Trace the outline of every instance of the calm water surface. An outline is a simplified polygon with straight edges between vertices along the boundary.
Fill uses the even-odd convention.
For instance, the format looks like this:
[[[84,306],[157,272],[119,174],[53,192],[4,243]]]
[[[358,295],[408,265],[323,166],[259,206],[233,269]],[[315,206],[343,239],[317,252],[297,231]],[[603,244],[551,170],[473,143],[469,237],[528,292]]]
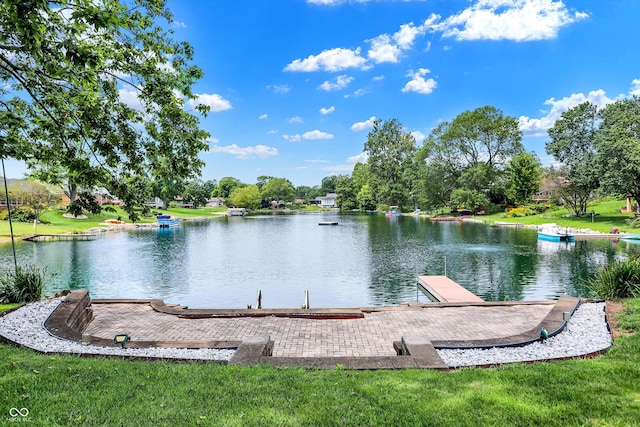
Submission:
[[[255,308],[257,291],[261,289],[263,307],[300,307],[304,302],[304,291],[309,290],[311,307],[346,307],[397,304],[403,302],[428,300],[416,289],[416,275],[445,275],[486,300],[527,300],[554,299],[562,295],[590,296],[582,283],[597,267],[637,249],[629,244],[604,241],[577,242],[573,244],[538,241],[535,231],[522,229],[491,227],[480,224],[449,222],[431,223],[428,219],[328,213],[215,218],[200,222],[187,222],[174,229],[140,229],[107,235],[93,241],[18,243],[16,248],[20,263],[36,262],[56,274],[46,289],[47,294],[64,289],[88,289],[93,298],[158,298],[192,307],[226,307],[243,308],[251,303]],[[12,266],[11,244],[2,244],[0,248],[1,265]],[[339,226],[318,226],[320,221],[339,221]]]

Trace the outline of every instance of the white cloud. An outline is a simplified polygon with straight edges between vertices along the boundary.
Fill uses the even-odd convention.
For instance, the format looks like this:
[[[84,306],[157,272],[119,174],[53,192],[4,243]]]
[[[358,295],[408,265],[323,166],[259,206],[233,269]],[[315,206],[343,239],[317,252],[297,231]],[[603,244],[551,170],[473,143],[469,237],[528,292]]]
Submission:
[[[400,26],[400,30],[394,34],[393,39],[402,50],[406,50],[411,48],[416,37],[421,34],[424,33],[425,29],[423,26],[417,27],[412,22],[408,24],[404,24]]]
[[[587,13],[569,10],[562,1],[552,0],[478,0],[475,4],[459,13],[451,16],[439,23],[433,23],[431,29],[442,32],[444,37],[452,37],[458,40],[504,40],[525,41],[551,39],[555,38],[559,30],[565,26],[588,17]]]
[[[305,160],[305,162],[312,163],[327,163],[330,161],[326,160],[318,159],[315,159],[311,160]]]
[[[183,22],[177,21],[173,21],[172,24],[173,27],[176,28],[187,28],[187,24]]]
[[[212,112],[219,112],[227,110],[232,109],[231,103],[218,94],[195,94],[196,99],[191,99],[187,102],[194,108],[198,105],[202,104],[210,107]]]
[[[264,113],[266,114],[262,114],[259,116],[259,120],[263,120],[268,118],[268,114]]]
[[[376,76],[372,78],[372,81],[381,81],[385,79],[384,75],[379,75],[381,76]]]
[[[327,91],[335,91],[343,89],[347,87],[354,79],[354,78],[347,75],[340,75],[334,79],[334,82],[328,81],[323,82],[318,88]]]
[[[419,68],[417,72],[409,71],[407,75],[412,78],[404,87],[401,92],[414,92],[422,94],[430,94],[437,87],[437,83],[433,78],[425,79],[425,75],[430,73],[430,70],[425,68]]]
[[[288,141],[293,142],[297,142],[301,141],[302,136],[298,134],[294,135],[283,134],[283,138]]]
[[[284,84],[285,85],[267,85],[266,87],[267,89],[279,94],[285,94],[289,92],[290,91],[290,87],[288,85]]]
[[[372,128],[375,120],[376,120],[376,116],[371,116],[368,120],[354,123],[351,127],[351,130],[355,132],[361,131],[363,130]]]
[[[390,36],[386,34],[382,34],[370,40],[371,44],[371,49],[367,52],[368,57],[376,63],[390,62],[395,63],[399,62],[399,58],[402,50],[396,45],[392,44]]]
[[[417,143],[422,143],[426,137],[427,136],[420,131],[418,130],[414,131],[409,132],[412,134],[415,139]]]
[[[640,96],[640,79],[634,79],[632,82],[630,93],[631,96]]]
[[[219,139],[214,137],[211,137],[207,138],[207,141],[211,143],[216,144],[219,142]]]
[[[129,90],[125,89],[119,89],[118,93],[120,101],[129,107],[142,112],[144,108],[138,96],[138,92],[134,89]]]
[[[368,160],[368,153],[364,152],[361,153],[357,155],[353,156],[352,156],[347,159],[347,162],[351,164],[360,163],[366,163]]]
[[[358,89],[351,94],[348,94],[344,96],[344,98],[357,97],[363,96],[364,95],[369,92],[366,89],[362,88],[360,89]]]
[[[291,123],[300,123],[300,124],[304,123],[304,121],[301,117],[297,116],[293,117],[292,117],[288,120],[290,124]]]
[[[261,158],[266,158],[278,155],[278,151],[276,148],[263,145],[250,146],[246,147],[240,147],[236,144],[225,146],[215,146],[211,148],[211,151],[220,153],[224,153],[232,155],[240,159],[245,159],[258,157]]]
[[[303,139],[308,140],[312,140],[333,139],[335,135],[328,133],[318,130],[312,130],[314,131],[309,131],[304,133],[302,136]]]
[[[311,72],[321,70],[333,72],[351,68],[355,68],[366,69],[366,59],[360,56],[360,48],[353,50],[341,48],[333,48],[335,49],[325,50],[317,55],[311,55],[305,59],[296,59],[285,67],[283,71],[302,72]]]
[[[607,97],[604,90],[600,89],[588,93],[588,96],[581,93],[573,94],[558,100],[554,98],[547,99],[543,104],[552,106],[545,116],[540,118],[530,118],[526,116],[522,116],[518,118],[520,130],[527,136],[546,136],[547,130],[555,124],[556,120],[560,119],[562,114],[572,108],[580,104],[588,101],[601,108],[615,101],[615,100]]]
[[[278,133],[278,131],[276,130],[269,130],[267,133],[267,134],[272,135],[274,135]]]
[[[319,110],[322,115],[326,115],[330,114],[335,111],[335,107],[333,106],[332,106],[328,108],[323,107]]]

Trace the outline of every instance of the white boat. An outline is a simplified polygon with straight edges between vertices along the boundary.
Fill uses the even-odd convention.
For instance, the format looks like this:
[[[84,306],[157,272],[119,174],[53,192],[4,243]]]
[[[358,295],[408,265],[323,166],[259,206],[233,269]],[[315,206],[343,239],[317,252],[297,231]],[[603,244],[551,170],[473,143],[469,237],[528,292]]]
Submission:
[[[575,236],[569,233],[567,228],[563,230],[562,228],[558,227],[546,227],[538,231],[538,239],[541,240],[556,242],[575,242]]]
[[[162,228],[174,227],[179,225],[180,223],[180,219],[169,215],[157,215],[157,218],[156,216],[158,226]]]

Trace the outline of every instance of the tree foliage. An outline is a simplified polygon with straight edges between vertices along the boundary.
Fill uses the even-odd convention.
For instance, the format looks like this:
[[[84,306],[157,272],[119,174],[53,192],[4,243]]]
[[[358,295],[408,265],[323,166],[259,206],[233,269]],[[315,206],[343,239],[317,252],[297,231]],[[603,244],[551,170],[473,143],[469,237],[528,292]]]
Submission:
[[[369,132],[364,148],[368,154],[369,180],[369,186],[378,204],[397,205],[400,210],[409,202],[411,184],[405,171],[412,165],[416,150],[415,139],[411,133],[404,131],[400,122],[395,119],[384,121],[378,120],[374,122],[373,129]]]
[[[263,187],[261,192],[263,198],[267,200],[270,199],[276,201],[276,205],[279,207],[281,201],[288,201],[292,202],[295,198],[295,190],[291,182],[284,178],[270,178]]]
[[[535,154],[524,152],[511,158],[506,168],[507,178],[507,192],[510,200],[520,205],[525,204],[531,200],[531,196],[539,190],[539,186],[542,179],[542,169],[540,162]]]
[[[238,187],[233,190],[225,202],[229,206],[250,209],[256,209],[260,207],[262,198],[259,187],[256,185],[248,185],[244,187]]]
[[[602,120],[598,144],[602,168],[602,184],[604,189],[614,194],[625,196],[629,193],[640,204],[640,97],[633,98],[616,102],[607,106],[601,113]]]
[[[464,112],[455,117],[451,122],[443,122],[431,133],[431,142],[437,158],[445,164],[451,170],[460,170],[483,163],[494,169],[500,169],[514,155],[519,153],[523,150],[522,141],[522,133],[515,118],[505,115],[499,110],[491,106],[485,106],[471,111]]]
[[[551,140],[546,144],[546,151],[565,166],[567,184],[563,193],[571,198],[563,202],[567,208],[577,215],[584,213],[589,199],[594,191],[599,187],[600,172],[597,148],[597,138],[599,133],[597,105],[586,102],[576,106],[565,112],[562,115],[548,131]]]
[[[71,182],[75,187],[87,192],[99,185],[121,199],[130,216],[135,217],[134,205],[144,202],[128,189],[127,179],[136,175],[164,179],[170,177],[189,177],[198,175],[203,164],[197,155],[207,148],[207,133],[199,129],[198,117],[184,110],[188,99],[197,105],[197,96],[192,93],[192,86],[202,75],[201,70],[191,64],[193,49],[188,43],[173,41],[169,29],[172,17],[163,0],[102,0],[63,0],[52,2],[41,0],[5,0],[0,3],[0,119],[4,125],[0,132],[0,156],[21,159],[42,178],[53,183]],[[201,104],[195,107],[203,115],[209,108]]]

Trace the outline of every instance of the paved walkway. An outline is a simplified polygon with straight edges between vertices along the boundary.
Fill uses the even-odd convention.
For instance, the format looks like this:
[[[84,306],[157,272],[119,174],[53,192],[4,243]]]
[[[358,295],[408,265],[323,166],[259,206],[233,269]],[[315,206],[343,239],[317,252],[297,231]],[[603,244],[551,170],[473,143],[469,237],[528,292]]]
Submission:
[[[431,341],[470,341],[498,339],[522,334],[539,326],[555,305],[543,302],[534,304],[528,303],[511,305],[425,306],[405,306],[396,308],[364,311],[364,317],[357,319],[312,319],[277,317],[206,318],[188,319],[169,314],[154,311],[150,304],[108,303],[92,303],[93,318],[84,332],[111,341],[116,334],[128,333],[133,341],[238,341],[255,336],[269,336],[273,343],[272,357],[361,357],[396,356],[393,342],[406,337],[422,337]]]

